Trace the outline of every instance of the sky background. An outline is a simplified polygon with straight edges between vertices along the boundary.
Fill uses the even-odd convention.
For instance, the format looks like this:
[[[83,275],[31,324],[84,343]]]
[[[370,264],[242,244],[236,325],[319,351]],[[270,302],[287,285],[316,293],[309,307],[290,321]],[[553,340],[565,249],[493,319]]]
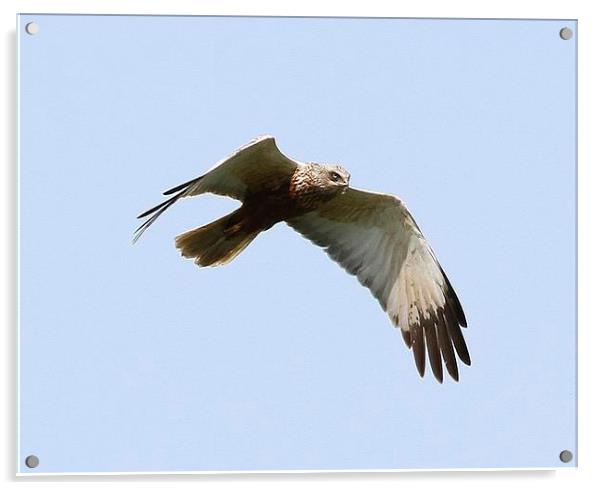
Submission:
[[[575,40],[563,41],[557,32],[574,21],[509,21],[77,16],[19,16],[19,68],[19,472],[358,469],[561,466],[559,451],[575,449]],[[341,163],[350,171],[355,186],[399,195],[408,205],[439,258],[463,304],[470,325],[465,334],[474,365],[460,367],[460,383],[418,377],[412,356],[370,293],[320,251],[284,224],[269,230],[227,267],[200,270],[175,250],[173,236],[221,216],[238,204],[213,195],[182,201],[162,216],[135,247],[130,243],[138,214],[161,200],[161,191],[198,175],[238,147],[264,132],[274,134],[282,151],[298,160]],[[29,37],[23,28],[32,19],[40,24],[40,33]],[[29,453],[41,458],[35,471],[22,464]]]

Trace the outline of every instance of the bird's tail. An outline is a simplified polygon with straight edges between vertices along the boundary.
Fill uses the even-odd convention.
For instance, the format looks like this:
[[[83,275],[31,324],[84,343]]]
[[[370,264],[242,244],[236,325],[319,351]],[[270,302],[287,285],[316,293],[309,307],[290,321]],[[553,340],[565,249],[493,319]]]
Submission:
[[[184,233],[176,237],[176,245],[184,257],[195,258],[195,263],[200,266],[214,266],[227,264],[243,251],[260,232],[248,232],[243,230],[239,221],[237,211],[236,211],[211,223]]]

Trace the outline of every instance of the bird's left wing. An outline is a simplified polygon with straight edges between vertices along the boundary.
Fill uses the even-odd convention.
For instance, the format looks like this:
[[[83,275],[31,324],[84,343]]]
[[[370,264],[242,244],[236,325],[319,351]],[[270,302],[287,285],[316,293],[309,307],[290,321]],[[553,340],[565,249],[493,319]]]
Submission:
[[[298,164],[293,160],[282,153],[277,146],[274,137],[266,134],[255,139],[219,162],[205,174],[191,182],[183,184],[165,192],[166,195],[176,192],[186,186],[187,190],[186,196],[192,196],[208,192],[227,196],[242,201],[248,193],[259,192],[274,183],[278,183],[284,178],[292,176]]]
[[[194,196],[205,193],[211,193],[227,196],[242,201],[248,194],[271,188],[281,183],[292,175],[297,167],[297,162],[283,154],[278,148],[274,137],[270,135],[264,135],[256,138],[219,162],[206,173],[196,178],[165,191],[163,195],[170,195],[170,198],[139,215],[138,218],[148,218],[135,230],[134,241],[137,241],[156,219],[180,198]]]
[[[351,188],[324,204],[317,210],[289,220],[288,224],[304,236],[325,250],[327,254],[348,272],[356,276],[361,284],[369,288],[396,327],[400,328],[406,344],[412,348],[419,373],[423,377],[425,368],[425,343],[432,371],[440,383],[443,379],[441,355],[450,375],[458,381],[457,355],[466,364],[470,365],[470,358],[460,327],[467,324],[461,305],[450,283],[421,232],[407,209],[399,199],[391,195],[368,192]]]

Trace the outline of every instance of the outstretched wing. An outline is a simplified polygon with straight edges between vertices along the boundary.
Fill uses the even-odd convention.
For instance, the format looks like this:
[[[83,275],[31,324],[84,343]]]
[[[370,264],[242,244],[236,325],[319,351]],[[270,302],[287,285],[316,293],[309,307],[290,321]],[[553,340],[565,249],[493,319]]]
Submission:
[[[465,364],[470,365],[470,358],[460,327],[466,327],[466,319],[459,301],[450,283],[417,225],[407,209],[399,199],[394,196],[363,191],[350,188],[315,211],[290,220],[288,224],[314,243],[323,248],[331,258],[341,265],[346,271],[356,276],[361,284],[369,288],[396,327],[400,327],[405,342],[413,351],[418,372],[423,376],[425,369],[425,344],[433,374],[441,383],[443,379],[442,357],[448,372],[455,380],[459,380],[456,354]]]
[[[203,175],[165,191],[163,195],[173,195],[169,199],[139,215],[138,218],[148,218],[135,232],[134,243],[159,216],[180,198],[210,193],[231,197],[242,201],[249,194],[273,187],[284,180],[291,177],[298,164],[293,160],[281,153],[277,147],[273,136],[265,135],[255,139],[218,163],[211,169]]]

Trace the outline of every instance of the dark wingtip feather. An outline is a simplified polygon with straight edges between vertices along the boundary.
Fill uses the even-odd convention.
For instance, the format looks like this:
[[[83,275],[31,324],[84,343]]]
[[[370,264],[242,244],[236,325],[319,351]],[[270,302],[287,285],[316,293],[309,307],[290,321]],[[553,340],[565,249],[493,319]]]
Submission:
[[[443,383],[443,373],[440,349],[437,339],[434,322],[431,320],[424,320],[424,331],[426,339],[426,343],[431,371],[439,383]]]
[[[145,217],[153,213],[159,209],[166,205],[166,203],[170,201],[169,200],[161,203],[151,208],[137,216],[137,220]]]
[[[455,381],[459,381],[459,374],[453,346],[446,328],[442,310],[439,310],[436,327],[438,343],[442,354],[446,369],[449,374]]]
[[[457,306],[456,310],[456,314],[458,318],[459,324],[462,328],[467,328],[467,321],[463,310],[461,305],[457,299],[456,300]]]
[[[148,210],[141,214],[136,218],[140,219],[152,215],[143,223],[135,230],[133,239],[132,243],[136,243],[140,238],[145,231],[157,220],[160,215],[164,212],[180,198],[186,190],[184,190],[172,197]]]
[[[203,177],[197,177],[195,178],[182,184],[176,186],[163,192],[163,195],[170,195],[179,191],[180,191],[201,179]]]
[[[400,326],[400,329],[404,342],[408,348],[411,348],[411,338],[410,333],[411,332],[403,330]]]
[[[446,304],[444,313],[443,314],[447,331],[449,336],[452,341],[457,354],[461,361],[470,367],[471,362],[469,353],[457,318],[454,312],[449,304]]]
[[[441,267],[440,270],[445,280],[446,290],[446,300],[452,307],[456,316],[458,322],[462,327],[467,328],[467,322],[466,317],[460,302],[457,295],[450,282],[444,270]]]
[[[425,352],[424,331],[420,325],[410,326],[412,348],[414,356],[416,367],[420,376],[424,378],[425,370]]]
[[[457,333],[452,339],[456,348],[456,351],[460,359],[465,365],[470,366],[471,362],[470,355],[463,337],[460,332],[460,326],[455,327],[458,331]]]
[[[154,222],[160,215],[164,210],[164,209],[152,216],[143,223],[135,230],[134,235],[132,242],[134,244],[139,240],[142,235]]]

